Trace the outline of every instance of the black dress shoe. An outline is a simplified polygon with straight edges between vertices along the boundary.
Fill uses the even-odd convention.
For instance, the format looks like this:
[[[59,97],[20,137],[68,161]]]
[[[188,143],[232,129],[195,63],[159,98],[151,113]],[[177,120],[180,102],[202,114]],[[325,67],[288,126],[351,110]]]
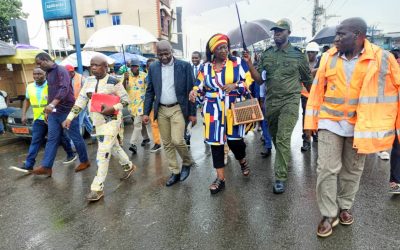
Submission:
[[[309,151],[311,149],[311,145],[310,141],[304,140],[303,142],[303,146],[301,147],[301,151],[304,152]]]
[[[166,186],[171,186],[176,183],[180,181],[180,174],[172,174],[168,180],[167,179]]]
[[[189,176],[190,172],[190,166],[182,166],[181,172],[180,175],[180,181],[184,181]]]
[[[271,148],[268,148],[266,151],[262,152],[261,151],[262,158],[266,158],[270,156],[271,154]]]
[[[143,147],[149,143],[150,141],[150,139],[144,139],[141,144],[142,148]]]

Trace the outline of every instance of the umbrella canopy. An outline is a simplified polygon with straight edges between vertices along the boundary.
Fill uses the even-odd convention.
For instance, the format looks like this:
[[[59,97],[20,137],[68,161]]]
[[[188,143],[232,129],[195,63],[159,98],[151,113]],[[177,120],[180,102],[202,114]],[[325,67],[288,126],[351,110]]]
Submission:
[[[126,53],[118,52],[120,53],[115,53],[108,56],[116,61],[114,62],[120,64],[125,64],[125,62],[128,62],[132,60],[139,60],[142,64],[146,64],[147,60],[147,58],[140,55],[130,53],[124,52]]]
[[[101,29],[95,32],[88,40],[83,49],[92,50],[101,48],[114,47],[124,45],[129,45],[146,44],[152,42],[157,42],[157,40],[150,32],[143,28],[137,26],[127,25],[116,25]]]
[[[0,42],[0,56],[10,56],[15,55],[16,51],[16,49],[12,46],[5,42],[1,41]]]
[[[326,27],[321,30],[315,35],[311,41],[317,42],[319,44],[332,44],[336,35],[336,32],[337,26],[332,26],[330,27]]]
[[[82,60],[82,65],[88,67],[90,66],[90,62],[93,57],[99,55],[104,57],[107,59],[107,63],[110,64],[114,64],[115,62],[115,60],[106,55],[99,52],[91,51],[83,51],[81,52]],[[60,63],[60,65],[64,66],[67,65],[71,65],[78,68],[77,57],[76,53],[72,53],[74,54],[71,54]]]
[[[269,38],[272,36],[272,32],[270,30],[275,24],[274,22],[264,19],[261,19],[253,21],[244,23],[242,26],[244,39],[247,46]],[[227,34],[230,39],[231,49],[237,49],[243,47],[241,34],[240,27],[238,27],[232,30]]]
[[[31,49],[17,48],[16,51],[15,55],[12,56],[0,57],[0,64],[34,64],[35,62],[35,58],[37,54],[44,52],[43,50],[39,49]]]

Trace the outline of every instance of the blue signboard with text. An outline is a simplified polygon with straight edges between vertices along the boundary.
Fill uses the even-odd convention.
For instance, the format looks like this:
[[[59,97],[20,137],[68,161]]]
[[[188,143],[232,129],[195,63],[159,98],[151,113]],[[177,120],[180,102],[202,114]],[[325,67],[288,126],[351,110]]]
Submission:
[[[55,20],[68,19],[72,19],[72,11],[71,4],[70,0],[42,0],[43,16],[46,21]]]

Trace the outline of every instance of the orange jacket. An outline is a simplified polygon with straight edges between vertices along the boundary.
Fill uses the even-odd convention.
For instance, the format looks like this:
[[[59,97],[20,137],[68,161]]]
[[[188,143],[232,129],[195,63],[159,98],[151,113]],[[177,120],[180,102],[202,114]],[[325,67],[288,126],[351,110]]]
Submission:
[[[76,72],[75,73],[75,74],[73,78],[73,85],[74,95],[75,99],[77,99],[79,95],[79,93],[83,85],[83,80],[84,80],[82,75]]]
[[[399,98],[400,76],[400,68],[393,55],[377,46],[365,39],[364,46],[364,50],[359,59],[356,65],[349,85],[346,84],[345,72],[343,68],[343,61],[335,47],[323,54],[321,61],[320,67],[314,80],[307,104],[304,129],[318,129],[318,119],[329,119],[335,121],[346,120],[355,126],[353,147],[358,149],[358,153],[373,153],[391,148],[397,131],[398,138],[400,138],[400,105]]]

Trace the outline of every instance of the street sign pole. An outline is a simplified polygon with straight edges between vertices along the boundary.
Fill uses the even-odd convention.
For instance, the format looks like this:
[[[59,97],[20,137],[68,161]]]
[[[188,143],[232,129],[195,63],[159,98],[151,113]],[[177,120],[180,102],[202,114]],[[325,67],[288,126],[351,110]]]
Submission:
[[[75,0],[70,0],[71,4],[72,16],[73,25],[74,35],[75,45],[77,58],[78,68],[78,73],[82,74],[83,72],[82,60],[80,43],[80,39],[79,32],[77,15],[76,8],[76,4]]]

